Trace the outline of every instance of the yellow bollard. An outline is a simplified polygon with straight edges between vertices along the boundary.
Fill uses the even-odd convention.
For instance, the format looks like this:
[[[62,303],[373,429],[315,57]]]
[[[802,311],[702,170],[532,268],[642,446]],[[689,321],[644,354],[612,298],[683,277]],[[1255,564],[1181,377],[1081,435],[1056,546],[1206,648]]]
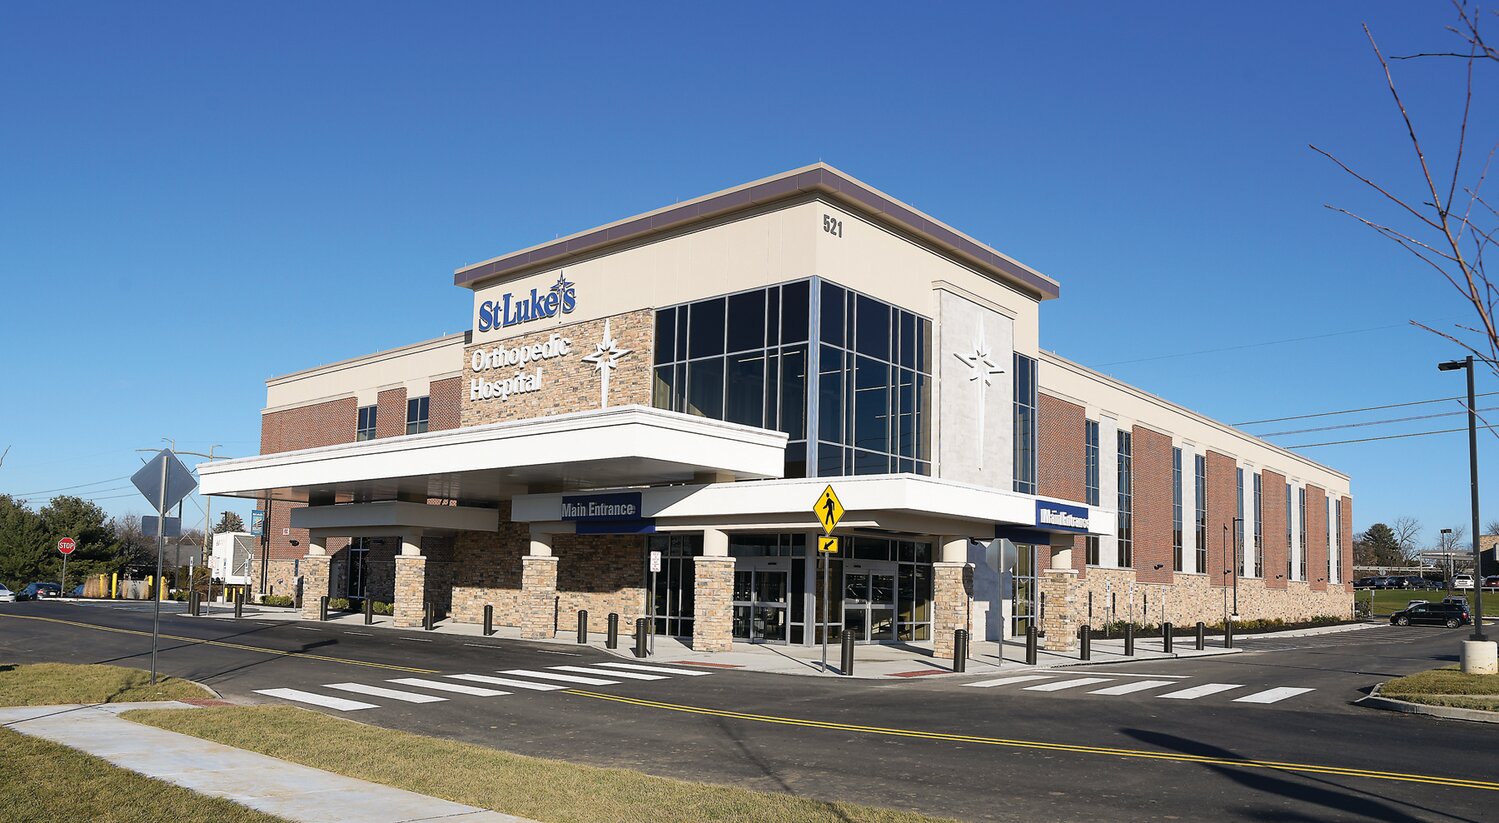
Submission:
[[[118,573],[111,573],[110,596],[111,599],[118,599]]]
[[[150,599],[153,595],[155,591],[154,584],[154,576],[148,575],[147,580],[147,599]]]

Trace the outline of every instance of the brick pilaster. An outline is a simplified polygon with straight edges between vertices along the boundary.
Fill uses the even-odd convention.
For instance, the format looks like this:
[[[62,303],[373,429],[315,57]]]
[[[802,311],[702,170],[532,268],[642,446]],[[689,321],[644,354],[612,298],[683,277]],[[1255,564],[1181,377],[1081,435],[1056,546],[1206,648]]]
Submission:
[[[970,607],[973,589],[974,567],[970,564],[958,562],[935,562],[933,566],[934,657],[951,658],[953,651],[953,632],[959,629],[970,630]]]
[[[522,583],[520,597],[521,612],[520,621],[522,637],[530,639],[546,639],[555,637],[558,557],[552,556],[528,556],[522,558]]]
[[[1328,587],[1328,531],[1326,493],[1321,487],[1309,484],[1305,487],[1307,491],[1307,520],[1308,544],[1306,548],[1308,568],[1307,577],[1312,591],[1325,591]]]
[[[694,620],[692,646],[695,651],[730,651],[732,647],[732,587],[735,562],[732,557],[694,557]]]
[[[1290,548],[1287,538],[1287,491],[1285,475],[1266,469],[1262,471],[1263,497],[1263,518],[1262,531],[1264,542],[1264,564],[1263,576],[1267,589],[1286,589],[1289,583],[1288,562]]]
[[[397,555],[395,559],[395,594],[393,606],[393,621],[395,626],[409,628],[423,626],[426,597],[426,557],[417,555]]]
[[[327,555],[307,555],[302,561],[303,597],[301,609],[301,618],[314,621],[320,617],[320,597],[330,595],[330,579],[331,557]]]

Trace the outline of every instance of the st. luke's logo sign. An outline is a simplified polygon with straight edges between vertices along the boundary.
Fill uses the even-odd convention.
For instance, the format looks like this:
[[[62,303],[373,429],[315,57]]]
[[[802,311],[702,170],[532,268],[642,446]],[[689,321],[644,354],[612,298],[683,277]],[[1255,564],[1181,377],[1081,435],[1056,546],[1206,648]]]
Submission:
[[[559,274],[558,281],[543,293],[531,288],[529,295],[508,293],[497,301],[485,300],[478,308],[478,331],[484,332],[569,313],[574,310],[576,303],[575,284],[566,280],[564,274]]]

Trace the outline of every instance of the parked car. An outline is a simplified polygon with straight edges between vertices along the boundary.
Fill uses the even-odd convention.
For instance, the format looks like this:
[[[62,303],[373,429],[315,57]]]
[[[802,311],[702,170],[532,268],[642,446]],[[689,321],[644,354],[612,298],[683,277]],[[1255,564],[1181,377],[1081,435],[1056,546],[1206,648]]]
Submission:
[[[1445,598],[1440,602],[1459,605],[1465,608],[1469,608],[1469,602],[1467,598],[1463,596],[1449,596]]]
[[[1499,589],[1499,575],[1491,575],[1484,578],[1482,585],[1484,589]]]
[[[1393,614],[1390,619],[1392,625],[1443,625],[1450,628],[1471,624],[1472,619],[1466,604],[1445,602],[1439,603],[1431,603],[1415,605]]]
[[[1379,578],[1372,576],[1360,577],[1354,581],[1353,585],[1356,590],[1363,589],[1373,589],[1375,583]]]
[[[71,598],[80,598],[84,597],[84,591],[85,585],[81,584],[71,589],[68,593],[67,596]]]
[[[16,595],[4,585],[0,583],[0,602],[14,602],[16,599]]]
[[[45,598],[58,598],[61,594],[61,588],[59,584],[53,583],[33,582],[25,587],[16,597],[17,601],[35,600]]]
[[[1463,574],[1459,574],[1452,577],[1452,585],[1454,589],[1465,589],[1470,590],[1474,588],[1474,580],[1471,575]]]

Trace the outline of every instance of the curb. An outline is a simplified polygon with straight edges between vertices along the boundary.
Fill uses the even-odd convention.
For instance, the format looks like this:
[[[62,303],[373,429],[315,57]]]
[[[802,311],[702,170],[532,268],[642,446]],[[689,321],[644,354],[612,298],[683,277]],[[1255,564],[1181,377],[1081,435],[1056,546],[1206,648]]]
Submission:
[[[1371,708],[1410,714],[1425,715],[1445,719],[1451,719],[1493,724],[1499,724],[1499,713],[1481,710],[1425,705],[1383,696],[1380,693],[1383,683],[1375,686],[1369,695],[1354,701],[1355,704]]]

